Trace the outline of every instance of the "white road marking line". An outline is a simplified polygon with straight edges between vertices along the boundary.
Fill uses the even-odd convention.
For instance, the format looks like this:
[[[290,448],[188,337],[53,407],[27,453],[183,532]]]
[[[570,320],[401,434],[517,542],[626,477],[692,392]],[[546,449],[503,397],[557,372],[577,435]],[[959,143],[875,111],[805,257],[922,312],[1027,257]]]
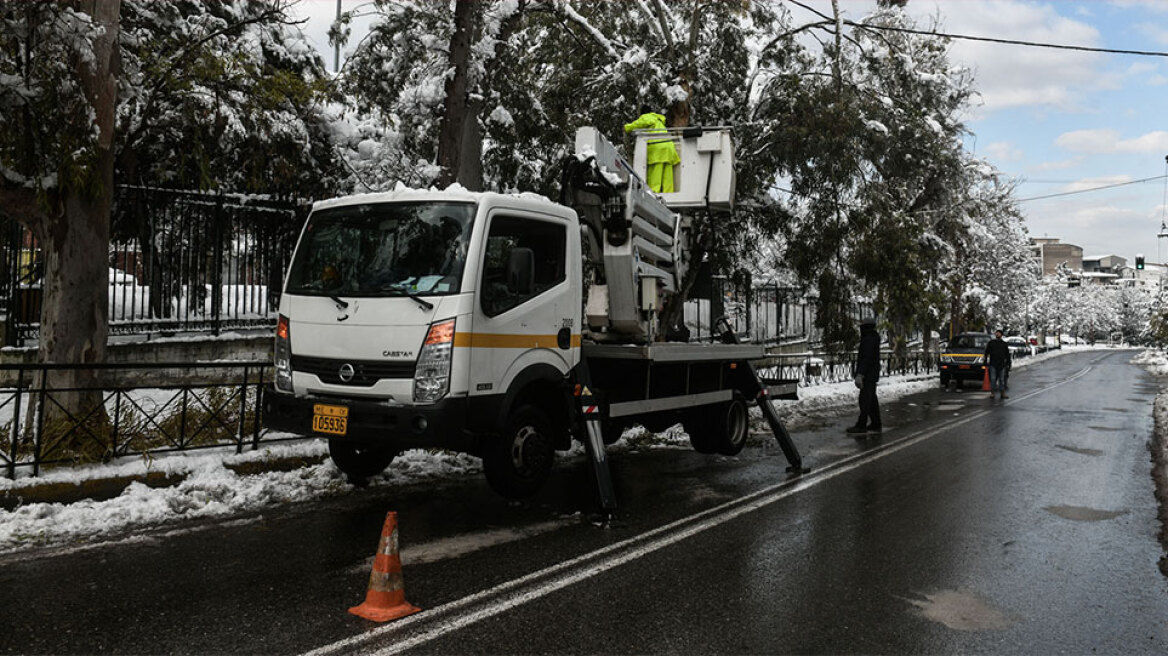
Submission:
[[[776,484],[619,542],[479,592],[354,636],[305,652],[304,656],[324,656],[356,648],[396,633],[403,633],[403,640],[366,652],[372,654],[391,654],[408,650],[502,613],[677,543],[705,531],[809,489],[829,480],[960,426],[985,417],[993,412],[992,408],[978,410],[925,431],[920,431],[832,463],[813,473]],[[1069,383],[1088,373],[1093,367],[1089,365],[1070,377],[1012,400],[1012,404]],[[444,622],[441,618],[461,611],[465,613]],[[428,628],[427,622],[439,622]],[[411,636],[410,629],[419,624]]]

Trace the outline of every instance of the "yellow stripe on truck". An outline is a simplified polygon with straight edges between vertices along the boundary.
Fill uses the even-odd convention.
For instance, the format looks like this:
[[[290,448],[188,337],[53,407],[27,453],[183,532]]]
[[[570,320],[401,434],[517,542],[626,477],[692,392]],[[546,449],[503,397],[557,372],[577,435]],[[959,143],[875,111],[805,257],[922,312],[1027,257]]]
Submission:
[[[495,348],[558,348],[557,334],[507,334],[473,333],[460,332],[455,334],[454,341],[454,347]],[[570,344],[573,349],[581,346],[581,334],[572,334]]]

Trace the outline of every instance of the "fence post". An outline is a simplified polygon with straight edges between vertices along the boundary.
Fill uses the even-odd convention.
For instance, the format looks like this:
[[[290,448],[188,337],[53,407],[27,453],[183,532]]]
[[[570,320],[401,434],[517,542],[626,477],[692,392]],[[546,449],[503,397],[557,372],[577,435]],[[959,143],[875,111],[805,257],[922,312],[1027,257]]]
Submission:
[[[220,329],[222,309],[222,275],[223,253],[224,246],[223,241],[223,216],[224,196],[219,194],[216,201],[213,219],[213,237],[212,280],[211,284],[212,290],[212,334],[216,336],[220,335]]]
[[[34,433],[33,464],[33,476],[39,475],[39,467],[42,454],[44,431],[45,403],[48,367],[41,366],[40,371],[40,376],[41,380],[36,417],[36,425]]]
[[[243,379],[240,390],[240,400],[239,409],[240,415],[237,427],[236,442],[236,454],[242,453],[244,426],[246,419],[246,415],[249,373],[249,367],[245,366],[243,372]]]
[[[252,450],[258,450],[260,440],[262,407],[262,398],[264,383],[264,375],[267,367],[260,367],[259,378],[256,385],[256,395],[255,410],[253,418],[253,437]]]
[[[709,324],[711,341],[712,343],[717,341],[719,336],[715,334],[717,327],[717,319],[725,314],[724,295],[725,284],[726,276],[714,275],[711,278],[710,320]]]
[[[21,410],[24,379],[24,367],[17,369],[17,384],[15,389],[14,410],[14,414],[10,430],[10,457],[7,466],[7,474],[9,479],[15,479],[16,475],[16,463],[18,456],[18,450],[20,434],[20,424],[22,416]]]
[[[20,238],[22,234],[22,228],[18,222],[9,220],[6,249],[7,258],[5,276],[5,289],[7,301],[5,310],[3,346],[17,346],[18,337],[16,323],[16,316],[19,299],[18,282],[19,278],[20,248]]]

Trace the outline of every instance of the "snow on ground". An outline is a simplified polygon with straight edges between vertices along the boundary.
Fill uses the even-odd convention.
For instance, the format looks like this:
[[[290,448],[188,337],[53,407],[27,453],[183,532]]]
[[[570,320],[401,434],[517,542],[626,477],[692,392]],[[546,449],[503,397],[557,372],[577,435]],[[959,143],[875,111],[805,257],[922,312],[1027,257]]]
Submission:
[[[1141,365],[1155,375],[1163,375],[1168,374],[1168,354],[1159,350],[1145,350],[1132,359],[1132,363]]]
[[[184,481],[173,487],[153,488],[133,482],[119,497],[103,501],[85,500],[72,503],[31,503],[0,513],[0,554],[43,545],[73,545],[124,535],[131,530],[181,526],[182,522],[259,512],[273,506],[353,493],[355,489],[329,459],[288,472],[277,471],[246,475],[237,474],[228,465],[260,461],[327,456],[327,442],[317,439],[265,445],[261,450],[242,454],[210,450],[177,453],[153,458],[127,457],[111,464],[51,470],[36,478],[0,479],[0,490],[18,495],[21,487],[47,483],[79,484],[91,480],[144,475],[151,472],[185,474]],[[384,473],[368,481],[374,487],[413,485],[481,474],[481,460],[471,456],[438,451],[410,450],[400,455]],[[850,413],[857,393],[851,382],[800,388],[798,401],[776,401],[781,417],[791,427],[818,416]],[[615,452],[652,448],[689,448],[688,437],[678,425],[657,435],[638,427],[628,430],[609,450]],[[878,388],[880,399],[886,402],[937,386],[936,374],[882,378]],[[1168,373],[1168,359],[1163,353],[1148,351],[1134,359],[1157,373]],[[1030,366],[1063,353],[1089,347],[1069,347],[1016,361],[1015,367]],[[565,458],[583,458],[583,449],[578,443]]]

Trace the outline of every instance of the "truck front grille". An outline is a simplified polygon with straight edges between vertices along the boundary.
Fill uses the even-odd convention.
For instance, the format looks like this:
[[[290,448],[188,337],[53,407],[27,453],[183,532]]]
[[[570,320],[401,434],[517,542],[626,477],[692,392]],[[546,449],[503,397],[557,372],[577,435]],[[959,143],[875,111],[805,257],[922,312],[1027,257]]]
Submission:
[[[291,366],[294,371],[315,375],[323,382],[328,384],[370,387],[383,379],[413,379],[415,372],[415,362],[405,362],[360,361],[300,356],[292,355]],[[353,368],[353,375],[349,381],[342,380],[341,371],[346,364]]]

